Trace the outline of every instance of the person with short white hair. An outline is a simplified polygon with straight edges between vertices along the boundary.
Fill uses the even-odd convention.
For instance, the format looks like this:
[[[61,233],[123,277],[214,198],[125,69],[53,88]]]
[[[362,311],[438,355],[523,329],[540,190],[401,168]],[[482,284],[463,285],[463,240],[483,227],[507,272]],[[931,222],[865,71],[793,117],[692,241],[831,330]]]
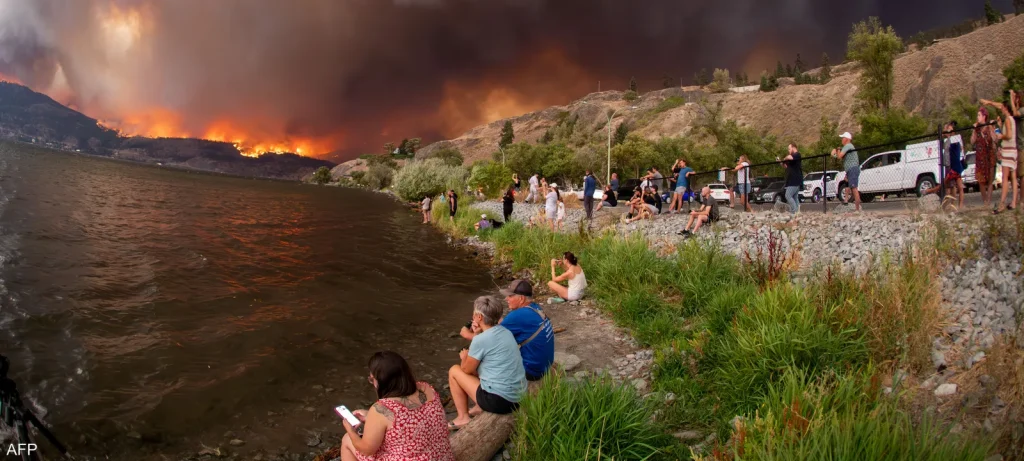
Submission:
[[[449,424],[451,429],[459,429],[470,422],[469,401],[473,401],[484,411],[496,414],[510,414],[516,409],[527,388],[526,372],[516,339],[510,330],[499,324],[504,310],[503,304],[494,297],[482,296],[473,301],[473,322],[481,331],[473,337],[469,348],[460,351],[460,363],[451,367],[449,371],[449,387],[458,416]]]

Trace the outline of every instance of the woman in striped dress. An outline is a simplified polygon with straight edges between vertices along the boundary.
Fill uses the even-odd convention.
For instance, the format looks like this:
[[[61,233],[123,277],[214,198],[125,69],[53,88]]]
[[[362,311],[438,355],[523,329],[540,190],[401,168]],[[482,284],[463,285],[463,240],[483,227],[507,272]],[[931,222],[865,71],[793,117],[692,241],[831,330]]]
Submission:
[[[1009,103],[996,103],[982,99],[981,103],[996,106],[1002,113],[1001,134],[997,140],[1002,142],[999,156],[1002,167],[1002,177],[1004,182],[999,203],[993,213],[997,214],[1007,210],[1006,198],[1008,191],[1011,196],[1011,203],[1008,208],[1013,211],[1017,204],[1017,153],[1016,138],[1016,125]]]

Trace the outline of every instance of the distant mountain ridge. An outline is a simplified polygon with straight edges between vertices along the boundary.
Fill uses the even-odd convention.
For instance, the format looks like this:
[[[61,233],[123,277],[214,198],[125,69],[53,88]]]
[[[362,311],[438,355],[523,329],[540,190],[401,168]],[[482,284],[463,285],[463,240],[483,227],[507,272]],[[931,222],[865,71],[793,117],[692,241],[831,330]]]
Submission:
[[[166,138],[122,137],[115,131],[102,126],[96,120],[63,105],[46,96],[22,85],[0,81],[0,138],[126,160],[242,176],[302,180],[321,166],[334,167],[334,162],[291,154],[266,154],[255,158],[243,156],[233,144],[190,138]]]

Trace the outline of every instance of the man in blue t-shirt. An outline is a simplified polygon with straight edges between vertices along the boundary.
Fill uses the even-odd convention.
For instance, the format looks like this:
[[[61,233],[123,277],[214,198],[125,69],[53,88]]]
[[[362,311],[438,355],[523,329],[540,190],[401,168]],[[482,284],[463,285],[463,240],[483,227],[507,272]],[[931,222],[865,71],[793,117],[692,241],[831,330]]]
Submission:
[[[543,312],[540,306],[533,302],[533,292],[531,284],[525,280],[514,280],[507,289],[500,290],[509,306],[509,313],[501,320],[500,325],[511,331],[520,348],[527,379],[531,381],[540,380],[546,374],[554,360],[554,332],[551,322]],[[471,340],[480,331],[475,324],[462,328],[461,337]]]
[[[584,178],[584,194],[583,201],[586,214],[588,220],[592,220],[592,216],[594,203],[594,196],[596,189],[596,184],[597,182],[590,169],[588,169]]]

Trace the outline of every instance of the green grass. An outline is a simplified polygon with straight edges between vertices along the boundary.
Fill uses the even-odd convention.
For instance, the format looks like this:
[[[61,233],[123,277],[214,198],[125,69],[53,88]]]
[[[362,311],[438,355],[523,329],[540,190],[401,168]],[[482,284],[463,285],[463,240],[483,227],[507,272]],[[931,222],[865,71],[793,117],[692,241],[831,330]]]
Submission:
[[[616,384],[607,379],[596,378],[580,382],[571,382],[556,373],[544,380],[539,389],[521,402],[512,445],[515,459],[532,460],[636,460],[669,459],[663,448],[669,445],[672,438],[649,420],[655,408],[652,401],[641,399],[631,387]]]
[[[923,370],[929,361],[930,339],[938,330],[940,299],[935,282],[936,261],[931,257],[907,253],[897,263],[883,257],[865,274],[853,275],[829,266],[818,271],[803,287],[792,284],[784,274],[778,282],[766,284],[751,271],[751,265],[725,253],[717,244],[685,242],[670,257],[659,257],[642,238],[576,233],[558,234],[513,223],[481,235],[496,245],[497,256],[519,270],[530,270],[540,285],[550,278],[550,260],[569,250],[576,253],[589,279],[588,296],[620,326],[627,328],[639,343],[654,350],[653,390],[677,395],[672,403],[658,405],[659,420],[651,424],[649,406],[633,403],[644,419],[621,407],[627,399],[602,380],[579,386],[552,379],[518,418],[516,459],[641,459],[654,453],[671,453],[676,457],[688,455],[688,449],[668,438],[636,438],[632,430],[645,434],[685,428],[717,432],[719,459],[982,459],[992,445],[986,440],[968,442],[947,435],[945,427],[932,419],[912,420],[896,402],[882,398],[870,384],[881,374],[898,368]],[[786,436],[785,425],[793,422],[784,405],[792,405],[799,393],[809,426]],[[608,428],[604,415],[611,407],[626,412],[629,424],[649,425],[644,429]],[[447,224],[446,211],[441,227],[454,233],[471,231],[478,214],[462,210],[454,225]],[[738,414],[762,425],[737,429],[729,423]],[[631,451],[614,451],[627,446]]]

